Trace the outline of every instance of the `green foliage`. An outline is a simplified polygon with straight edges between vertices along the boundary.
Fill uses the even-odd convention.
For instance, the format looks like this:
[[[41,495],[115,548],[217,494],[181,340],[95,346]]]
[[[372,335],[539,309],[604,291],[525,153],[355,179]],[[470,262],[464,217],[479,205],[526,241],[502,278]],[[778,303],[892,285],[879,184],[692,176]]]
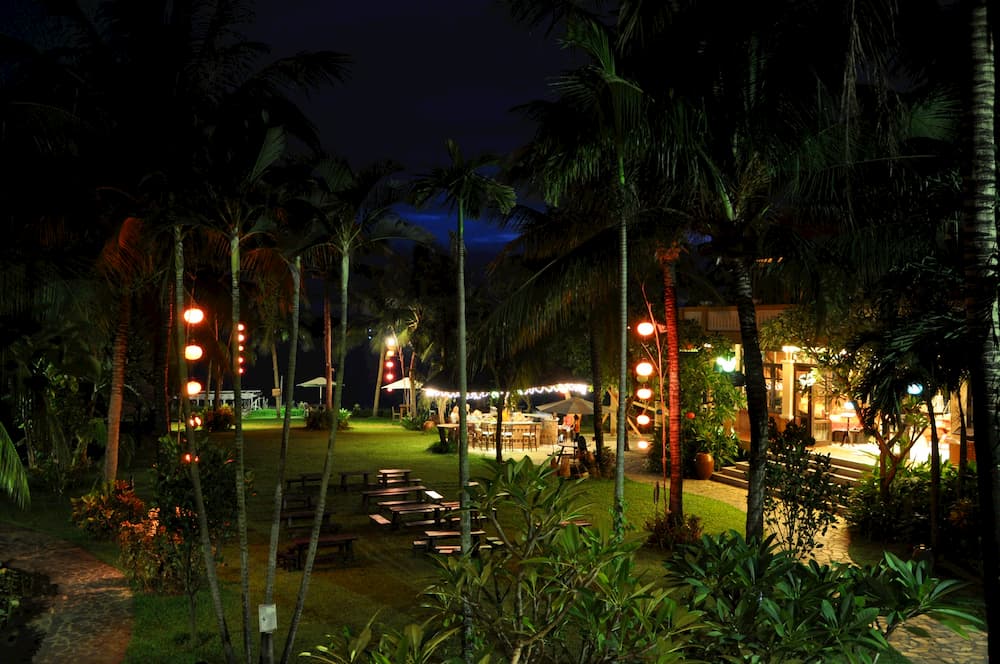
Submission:
[[[311,408],[306,413],[306,428],[312,430],[330,430],[333,422],[333,418],[332,411],[324,408]],[[351,410],[340,408],[337,425],[340,432],[350,428],[349,421],[352,415]]]
[[[428,447],[428,450],[433,453],[440,454],[451,454],[457,452],[457,446],[452,440],[451,436],[446,436],[442,439],[441,437]]]
[[[71,498],[71,522],[97,540],[114,540],[123,523],[140,521],[145,515],[146,511],[145,503],[135,494],[133,483],[123,480],[103,483],[96,489],[78,498]]]
[[[583,529],[567,522],[582,516],[578,504],[582,489],[580,482],[557,479],[548,465],[535,466],[528,457],[494,466],[494,476],[480,479],[471,507],[486,516],[502,544],[481,556],[452,557],[441,561],[441,580],[426,591],[441,621],[449,626],[461,618],[463,605],[470,608],[476,638],[484,652],[495,651],[525,661],[572,662],[618,662],[624,659],[665,661],[680,649],[696,626],[694,616],[677,606],[664,591],[643,583],[635,574],[632,559],[638,544],[625,544],[594,528]]]
[[[0,492],[4,493],[21,508],[26,508],[30,502],[30,493],[27,475],[16,448],[5,427],[0,422]]]
[[[132,587],[145,593],[176,594],[184,591],[191,577],[200,567],[197,547],[184,547],[179,535],[169,533],[157,517],[157,509],[151,515],[136,522],[124,522],[118,532],[119,554],[119,564]]]
[[[235,415],[231,407],[227,405],[222,405],[214,409],[206,409],[202,414],[202,420],[204,429],[211,432],[226,431],[233,427],[235,422]]]
[[[355,663],[380,664],[460,664],[463,660],[457,657],[444,657],[440,651],[457,631],[457,628],[446,629],[436,628],[430,620],[422,624],[408,624],[401,632],[390,630],[383,634],[377,643],[372,643],[375,615],[355,637],[348,628],[339,636],[327,635],[331,643],[327,646],[316,646],[314,650],[302,652],[299,656],[328,664],[351,664]],[[492,658],[486,654],[477,664],[489,664]]]
[[[704,537],[699,545],[684,547],[665,562],[668,585],[684,593],[684,603],[689,609],[700,611],[710,637],[693,644],[686,654],[706,661],[799,662],[839,661],[871,662],[889,647],[885,637],[905,621],[922,614],[942,617],[949,628],[960,630],[962,625],[979,625],[979,620],[947,603],[946,597],[960,586],[952,581],[942,581],[928,577],[923,563],[904,562],[888,554],[879,565],[863,568],[846,565],[822,566],[813,561],[802,565],[791,552],[778,550],[772,536],[761,542],[747,543],[737,532]]]
[[[701,539],[703,533],[701,519],[697,515],[688,514],[680,522],[669,515],[659,511],[645,521],[644,527],[650,534],[646,541],[646,545],[669,552],[674,550],[679,546],[692,544]]]
[[[426,410],[418,410],[416,414],[401,418],[401,424],[404,429],[412,431],[421,431],[425,422],[430,418],[430,411],[425,409]]]
[[[832,478],[830,456],[811,453],[807,448],[815,443],[805,428],[792,422],[788,423],[783,432],[778,432],[774,420],[769,419],[769,449],[768,480],[764,506],[765,522],[777,536],[782,548],[803,558],[822,545],[817,540],[837,521],[837,508],[847,502],[848,489]]]
[[[901,542],[911,545],[930,542],[930,463],[924,463],[901,465],[892,483],[883,491],[878,468],[864,475],[854,487],[848,499],[846,519],[852,530],[871,540],[886,542]],[[936,557],[947,557],[967,565],[979,565],[979,546],[980,518],[977,493],[967,491],[959,498],[960,475],[957,467],[946,462],[941,465],[940,503],[945,517],[941,520]],[[974,464],[970,464],[970,473],[975,474]]]
[[[585,458],[584,462],[590,478],[597,478],[610,479],[614,477],[617,457],[616,453],[610,446],[604,446],[599,450],[595,451],[595,453]]]

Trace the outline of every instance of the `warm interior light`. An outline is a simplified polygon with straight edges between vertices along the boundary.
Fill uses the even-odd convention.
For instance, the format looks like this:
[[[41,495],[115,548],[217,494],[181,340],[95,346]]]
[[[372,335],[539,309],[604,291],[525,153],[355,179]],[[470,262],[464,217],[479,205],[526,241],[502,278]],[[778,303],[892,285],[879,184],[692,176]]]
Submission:
[[[651,322],[647,321],[643,321],[638,324],[636,328],[637,333],[641,336],[647,337],[653,334],[655,330],[655,326]]]
[[[734,356],[733,358],[717,357],[716,360],[716,365],[724,372],[730,373],[734,371],[736,367],[736,359]]]
[[[637,445],[640,450],[644,450],[648,448],[649,446],[649,442],[645,440],[639,440],[637,444]]]
[[[205,316],[204,311],[196,307],[186,309],[183,313],[183,320],[189,324],[197,324],[202,322]]]
[[[196,415],[192,415],[189,419],[189,423],[192,428],[199,428],[202,424],[202,420],[200,416]]]
[[[202,390],[202,384],[196,380],[192,380],[187,383],[186,388],[188,396],[194,396],[199,394]]]
[[[647,361],[642,361],[636,365],[635,370],[637,375],[642,378],[647,378],[653,374],[654,370],[653,364]]]
[[[186,360],[193,361],[199,360],[203,355],[203,350],[200,346],[193,344],[186,346],[184,350],[184,356]]]
[[[642,413],[636,416],[636,421],[640,426],[645,426],[649,424],[651,420],[649,416],[645,413]]]
[[[650,399],[652,396],[652,389],[647,387],[641,387],[636,392],[636,396],[640,399]]]

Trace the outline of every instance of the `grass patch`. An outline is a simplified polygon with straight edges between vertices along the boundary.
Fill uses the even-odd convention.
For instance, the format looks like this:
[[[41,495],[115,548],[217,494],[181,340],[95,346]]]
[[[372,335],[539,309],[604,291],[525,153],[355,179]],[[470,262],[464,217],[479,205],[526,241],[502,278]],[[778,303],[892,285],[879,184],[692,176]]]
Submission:
[[[412,554],[411,545],[418,529],[393,531],[370,523],[357,491],[340,492],[338,471],[407,466],[428,486],[451,498],[458,496],[457,454],[433,454],[427,450],[438,438],[437,432],[410,431],[386,419],[352,419],[350,430],[337,433],[327,505],[333,519],[346,532],[358,533],[355,562],[347,566],[336,563],[318,566],[311,577],[302,621],[296,638],[295,653],[329,641],[326,636],[347,626],[357,631],[378,611],[380,623],[398,628],[422,620],[419,595],[436,577],[436,562],[430,557]],[[212,634],[193,651],[187,649],[189,629],[185,596],[135,596],[135,624],[126,662],[221,662],[216,620],[207,591],[198,596],[198,631]],[[267,550],[281,438],[281,421],[263,417],[244,422],[246,466],[254,472],[254,493],[248,497],[248,537],[250,549],[250,609],[255,651],[260,647],[256,629],[256,605],[263,602]],[[34,489],[30,511],[20,512],[8,505],[0,505],[0,519],[44,531],[86,547],[108,563],[116,564],[116,545],[90,541],[69,522],[69,497],[87,492],[88,486],[58,497]],[[286,476],[322,470],[328,444],[328,431],[307,431],[301,419],[293,420]],[[223,584],[226,619],[235,647],[241,644],[239,548],[233,541],[223,548],[223,564],[217,569]],[[709,498],[685,494],[685,511],[701,516],[706,533],[742,530],[746,516],[740,510]],[[275,648],[280,654],[303,574],[277,569],[274,600],[279,614]],[[614,487],[613,480],[585,480],[586,515],[597,527],[611,528]],[[654,510],[651,485],[627,480],[625,491],[630,537],[645,538],[642,524]],[[145,449],[121,475],[135,477],[138,494],[148,501],[152,497],[152,467],[157,450]],[[643,548],[636,561],[654,580],[662,568],[663,553]],[[489,475],[490,461],[474,454],[470,460],[472,477]],[[232,439],[234,431],[212,434],[220,439]]]

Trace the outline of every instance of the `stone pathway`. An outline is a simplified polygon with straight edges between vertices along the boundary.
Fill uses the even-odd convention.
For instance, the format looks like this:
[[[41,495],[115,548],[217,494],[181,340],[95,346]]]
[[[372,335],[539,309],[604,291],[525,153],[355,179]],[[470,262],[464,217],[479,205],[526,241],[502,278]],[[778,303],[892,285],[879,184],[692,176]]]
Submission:
[[[45,597],[45,610],[31,624],[46,635],[33,661],[38,663],[71,662],[75,664],[120,664],[124,659],[132,630],[132,594],[124,577],[119,570],[98,560],[85,550],[39,532],[3,524],[0,528],[0,557],[8,566],[46,575],[55,587],[55,594]],[[0,652],[0,660],[6,664],[15,664],[14,660],[6,659]]]

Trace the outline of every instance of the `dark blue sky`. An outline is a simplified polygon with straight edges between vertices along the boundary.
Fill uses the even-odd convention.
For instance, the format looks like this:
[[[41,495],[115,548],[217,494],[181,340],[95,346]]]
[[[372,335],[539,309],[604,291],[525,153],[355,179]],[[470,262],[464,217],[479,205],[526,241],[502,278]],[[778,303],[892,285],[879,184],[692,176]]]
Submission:
[[[494,0],[385,0],[363,3],[328,3],[311,0],[257,0],[257,24],[247,33],[271,45],[276,56],[303,50],[332,50],[347,53],[355,60],[347,83],[316,96],[306,106],[311,118],[321,129],[327,150],[347,156],[356,166],[389,157],[402,163],[410,174],[419,174],[446,161],[445,139],[454,138],[466,156],[488,151],[506,153],[530,140],[533,128],[511,107],[550,95],[549,82],[570,64],[568,53],[561,49],[553,36],[514,23],[506,9]],[[478,245],[497,246],[511,239],[491,226],[470,221],[466,231],[470,252]],[[433,231],[443,241],[456,224],[443,212],[430,210],[408,217]]]

